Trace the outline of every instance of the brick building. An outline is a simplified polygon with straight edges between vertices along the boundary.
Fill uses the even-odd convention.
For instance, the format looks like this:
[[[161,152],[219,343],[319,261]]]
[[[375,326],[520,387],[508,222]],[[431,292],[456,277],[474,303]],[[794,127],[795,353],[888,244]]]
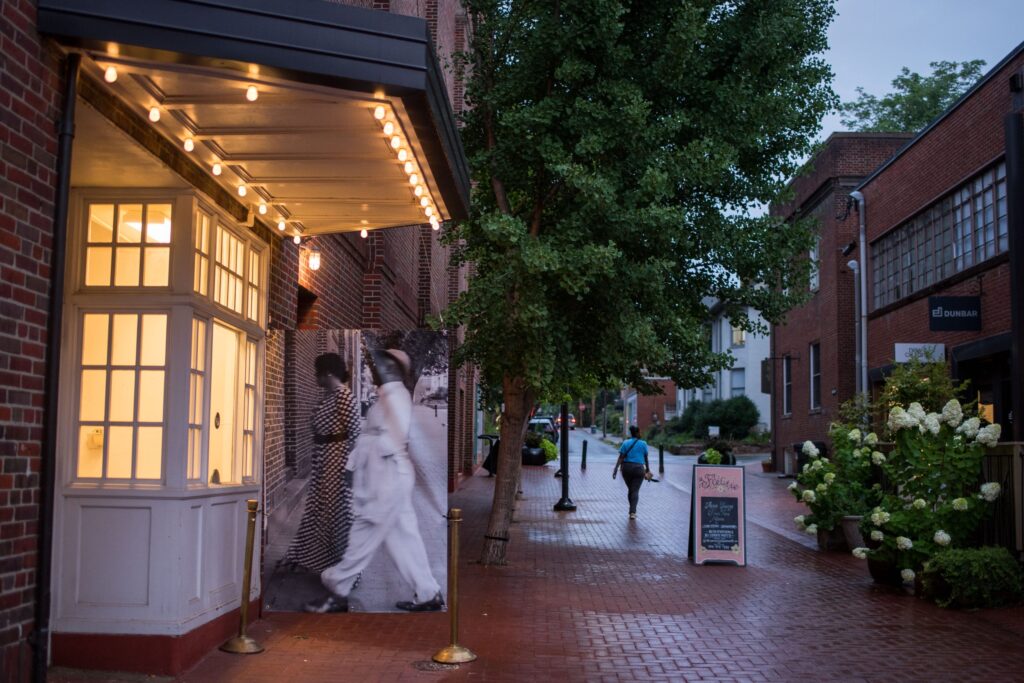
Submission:
[[[778,470],[782,470],[788,456],[795,455],[793,446],[806,440],[824,441],[839,406],[854,395],[856,388],[854,359],[856,351],[854,298],[855,278],[847,262],[857,258],[858,221],[856,213],[850,210],[849,194],[861,180],[893,155],[911,136],[906,134],[863,133],[835,133],[829,137],[821,151],[808,163],[808,172],[791,182],[792,202],[771,207],[772,214],[788,219],[812,217],[817,221],[819,233],[816,247],[809,256],[818,264],[810,285],[813,294],[806,304],[789,312],[783,325],[773,326],[771,358],[773,383],[772,402],[773,456]]]
[[[645,434],[648,429],[655,424],[662,425],[668,420],[676,416],[676,384],[668,378],[646,378],[655,389],[655,393],[649,394],[642,394],[632,387],[625,388],[622,393],[623,407],[623,434],[628,434],[628,426],[638,426],[641,434]]]
[[[315,328],[417,328],[446,305],[464,284],[466,273],[452,270],[434,227],[467,211],[468,174],[452,113],[462,107],[462,83],[437,65],[462,46],[467,26],[455,0],[332,2],[317,0],[188,3],[178,0],[97,4],[82,0],[9,0],[0,15],[0,310],[0,681],[19,681],[43,673],[48,663],[172,674],[182,671],[236,627],[246,498],[257,498],[272,512],[290,478],[304,469],[304,449],[284,436],[303,392],[286,348],[305,339],[290,330]],[[473,465],[474,372],[460,368],[450,380],[449,449],[450,486]],[[250,598],[259,598],[258,570]]]

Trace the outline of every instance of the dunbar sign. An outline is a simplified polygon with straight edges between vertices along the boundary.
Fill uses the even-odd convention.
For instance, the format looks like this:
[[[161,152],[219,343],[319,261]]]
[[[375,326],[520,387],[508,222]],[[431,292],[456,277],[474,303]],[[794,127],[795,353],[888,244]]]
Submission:
[[[934,331],[979,331],[981,327],[981,309],[980,296],[959,296],[957,297],[929,297],[929,330]]]

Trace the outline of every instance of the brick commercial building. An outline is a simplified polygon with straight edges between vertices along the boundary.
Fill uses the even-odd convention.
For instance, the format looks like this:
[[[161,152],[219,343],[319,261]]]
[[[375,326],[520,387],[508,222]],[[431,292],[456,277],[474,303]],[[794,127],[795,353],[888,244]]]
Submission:
[[[815,217],[819,227],[819,238],[810,258],[818,263],[811,281],[811,298],[806,304],[789,312],[784,324],[773,326],[771,360],[773,384],[772,403],[772,426],[776,469],[783,470],[788,458],[790,471],[795,461],[794,445],[806,440],[825,441],[830,421],[836,420],[838,407],[855,394],[855,277],[848,261],[857,258],[858,221],[856,213],[850,210],[849,194],[861,180],[894,154],[911,136],[907,134],[864,133],[835,133],[829,137],[823,148],[809,163],[809,172],[791,182],[794,199],[789,203],[772,207],[772,214],[788,219]]]
[[[464,285],[466,273],[452,270],[436,227],[468,212],[468,173],[452,112],[462,107],[460,82],[437,66],[463,45],[467,25],[454,0],[352,2],[364,9],[318,0],[91,2],[87,0],[8,0],[0,18],[0,272],[0,681],[17,681],[44,674],[47,663],[176,674],[237,628],[246,498],[256,498],[272,513],[289,479],[306,468],[307,452],[285,437],[299,398],[287,345],[303,343],[296,328],[422,328]],[[474,373],[463,368],[449,378],[449,485],[473,466]],[[260,598],[258,570],[250,598]]]

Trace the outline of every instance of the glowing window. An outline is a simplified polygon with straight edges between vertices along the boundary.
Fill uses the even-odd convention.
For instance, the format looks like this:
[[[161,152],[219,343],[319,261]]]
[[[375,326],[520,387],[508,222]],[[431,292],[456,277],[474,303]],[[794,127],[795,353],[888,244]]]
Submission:
[[[165,287],[169,284],[170,262],[170,246],[172,223],[172,205],[168,203],[97,203],[89,205],[85,267],[83,283],[89,287]]]

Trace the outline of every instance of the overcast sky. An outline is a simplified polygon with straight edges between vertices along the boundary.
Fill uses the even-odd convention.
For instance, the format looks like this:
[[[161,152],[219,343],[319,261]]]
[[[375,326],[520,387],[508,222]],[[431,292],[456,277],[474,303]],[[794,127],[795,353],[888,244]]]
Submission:
[[[833,87],[843,102],[856,99],[856,87],[861,86],[869,93],[879,96],[891,91],[891,82],[903,65],[923,75],[930,72],[929,63],[935,61],[962,61],[984,59],[986,72],[1024,40],[1024,0],[839,0],[836,4],[837,15],[829,31],[830,49],[826,56],[835,74]],[[822,139],[832,132],[842,129],[838,115],[830,115],[823,122]]]

